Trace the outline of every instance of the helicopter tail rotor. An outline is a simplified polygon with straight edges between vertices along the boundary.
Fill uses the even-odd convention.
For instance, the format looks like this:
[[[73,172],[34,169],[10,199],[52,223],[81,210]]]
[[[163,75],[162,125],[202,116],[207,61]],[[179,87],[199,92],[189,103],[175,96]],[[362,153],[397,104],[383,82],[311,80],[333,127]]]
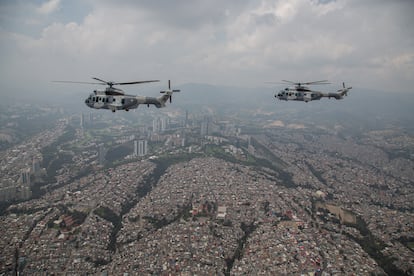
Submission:
[[[353,88],[351,87],[346,87],[344,81],[342,84],[343,88],[338,90],[338,91],[341,95],[342,96],[346,96],[348,95],[348,91]]]
[[[171,86],[171,82],[172,81],[168,80],[168,90],[159,91],[161,92],[159,93],[166,94],[168,96],[170,104],[172,101],[172,94],[176,92],[180,92],[180,90],[174,89],[172,91]]]

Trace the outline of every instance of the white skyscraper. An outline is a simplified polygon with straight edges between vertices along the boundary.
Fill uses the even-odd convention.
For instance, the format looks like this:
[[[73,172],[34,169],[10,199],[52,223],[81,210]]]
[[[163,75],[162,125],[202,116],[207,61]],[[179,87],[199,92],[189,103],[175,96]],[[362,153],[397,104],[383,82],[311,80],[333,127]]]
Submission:
[[[147,155],[148,151],[147,146],[147,140],[139,140],[138,143],[138,156],[142,157],[143,156]]]
[[[161,131],[163,131],[167,130],[169,122],[169,118],[167,117],[163,117],[161,120]]]
[[[133,156],[138,156],[138,141],[136,140],[134,140],[134,149]]]
[[[82,112],[80,115],[80,127],[83,128],[84,126],[84,115]]]

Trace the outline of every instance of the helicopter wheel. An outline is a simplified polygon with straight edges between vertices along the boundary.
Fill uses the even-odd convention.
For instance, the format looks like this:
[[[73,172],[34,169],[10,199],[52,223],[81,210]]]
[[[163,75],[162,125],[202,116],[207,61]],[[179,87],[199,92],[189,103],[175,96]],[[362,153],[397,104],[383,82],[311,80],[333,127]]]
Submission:
[[[114,114],[116,110],[114,109],[112,109],[112,111]]]
[[[124,110],[128,112],[129,110],[130,109],[126,109]]]

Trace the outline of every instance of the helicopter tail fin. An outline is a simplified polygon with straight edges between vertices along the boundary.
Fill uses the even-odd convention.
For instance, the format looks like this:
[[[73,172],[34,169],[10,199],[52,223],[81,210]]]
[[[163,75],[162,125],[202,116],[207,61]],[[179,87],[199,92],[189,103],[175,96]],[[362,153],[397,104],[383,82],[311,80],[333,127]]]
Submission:
[[[343,88],[338,90],[338,92],[342,99],[343,96],[347,96],[348,91],[353,88],[351,87],[346,87],[344,81],[343,84]]]
[[[171,82],[169,79],[168,84],[168,90],[164,90],[159,92],[165,95],[160,96],[158,99],[160,102],[160,106],[156,106],[159,107],[163,107],[167,106],[164,104],[169,100],[171,104],[172,100],[172,97],[173,93],[180,92],[180,90],[172,90],[171,87]]]
[[[157,104],[156,105],[157,108],[161,108],[166,106],[166,102],[167,102],[170,96],[168,94],[164,94],[166,95],[163,95],[157,98],[157,99],[159,103]]]

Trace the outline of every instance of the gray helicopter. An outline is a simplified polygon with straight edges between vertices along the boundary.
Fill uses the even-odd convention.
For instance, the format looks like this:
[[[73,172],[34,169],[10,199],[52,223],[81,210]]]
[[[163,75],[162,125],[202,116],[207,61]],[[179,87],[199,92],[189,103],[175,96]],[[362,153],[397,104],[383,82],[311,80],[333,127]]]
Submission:
[[[308,82],[303,83],[297,82],[293,82],[285,80],[282,80],[283,82],[293,84],[295,87],[288,87],[280,91],[276,94],[274,96],[280,100],[284,100],[289,101],[287,100],[303,101],[307,102],[315,100],[319,100],[324,97],[329,98],[334,98],[338,100],[343,99],[344,96],[347,96],[348,91],[353,87],[345,87],[345,83],[342,84],[343,88],[335,92],[326,93],[318,91],[312,90],[303,85],[319,85],[330,84],[327,80]]]
[[[129,95],[125,94],[123,90],[112,87],[115,85],[128,85],[155,82],[159,82],[159,80],[133,81],[134,82],[109,82],[95,77],[92,79],[99,81],[98,83],[88,82],[60,81],[55,81],[53,82],[71,83],[92,84],[109,85],[103,90],[94,90],[85,101],[85,103],[88,107],[98,109],[110,109],[113,113],[117,110],[123,110],[128,111],[136,108],[141,104],[149,106],[154,105],[158,108],[165,107],[168,100],[172,103],[172,94],[176,92],[180,92],[180,90],[172,90],[170,79],[168,82],[168,89],[159,92],[165,94],[159,97],[152,97]]]

